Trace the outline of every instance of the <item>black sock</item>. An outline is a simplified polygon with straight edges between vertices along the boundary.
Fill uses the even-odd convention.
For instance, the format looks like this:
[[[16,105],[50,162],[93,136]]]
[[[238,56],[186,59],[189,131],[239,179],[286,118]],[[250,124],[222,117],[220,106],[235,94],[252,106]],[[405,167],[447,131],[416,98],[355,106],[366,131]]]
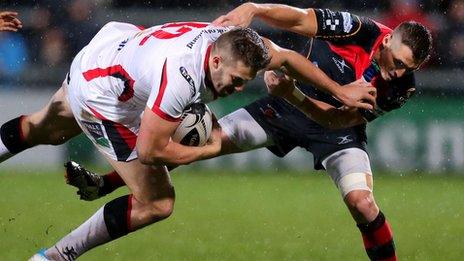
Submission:
[[[26,143],[23,136],[22,131],[20,127],[21,121],[24,116],[20,116],[9,121],[3,124],[0,128],[0,137],[3,143],[10,153],[16,154],[25,150],[31,147],[30,145]]]
[[[109,234],[112,240],[124,236],[130,232],[130,216],[132,195],[126,195],[115,199],[104,205],[104,220]]]

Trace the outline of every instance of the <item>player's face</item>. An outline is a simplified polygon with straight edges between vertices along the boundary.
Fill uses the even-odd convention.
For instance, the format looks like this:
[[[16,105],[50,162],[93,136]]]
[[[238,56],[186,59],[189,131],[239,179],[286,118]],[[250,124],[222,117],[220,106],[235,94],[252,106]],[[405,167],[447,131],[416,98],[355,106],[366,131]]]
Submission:
[[[213,60],[213,68],[211,68],[211,80],[218,94],[218,96],[223,97],[227,96],[235,92],[239,92],[243,90],[246,83],[251,80],[255,78],[256,74],[250,67],[244,65],[243,61],[233,61],[225,59],[219,58],[215,60],[216,56]]]
[[[411,49],[407,45],[403,44],[401,40],[401,36],[395,34],[386,36],[383,40],[383,48],[380,52],[380,56],[378,60],[379,65],[381,70],[381,74],[382,78],[388,81],[402,76],[415,70],[419,67],[419,64],[416,64],[413,58],[413,54]]]

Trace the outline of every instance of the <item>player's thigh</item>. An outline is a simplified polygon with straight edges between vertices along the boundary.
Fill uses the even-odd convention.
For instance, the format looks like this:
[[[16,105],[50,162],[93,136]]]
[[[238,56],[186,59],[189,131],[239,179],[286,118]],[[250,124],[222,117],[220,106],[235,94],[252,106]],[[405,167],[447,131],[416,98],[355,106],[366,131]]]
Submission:
[[[61,132],[64,136],[74,136],[80,133],[81,130],[75,119],[70,106],[67,96],[67,84],[63,83],[62,87],[55,93],[45,107],[44,107],[39,111],[30,115],[29,118],[29,122],[32,128],[40,128],[49,131],[57,131]]]
[[[269,146],[273,144],[272,141],[265,131],[260,125],[250,114],[247,110],[241,108],[233,112],[224,116],[218,120],[223,132],[222,139],[222,154],[246,151],[258,148]]]
[[[373,180],[369,157],[364,150],[357,148],[348,148],[335,152],[324,159],[322,163],[335,184],[339,190],[344,199],[350,192],[357,191],[364,193],[371,194],[373,187]]]
[[[108,161],[124,181],[136,199],[142,203],[148,203],[156,200],[165,199],[174,199],[174,189],[167,168],[164,166],[151,166],[142,164],[138,159],[126,162],[122,161],[117,161],[108,157],[105,155]]]

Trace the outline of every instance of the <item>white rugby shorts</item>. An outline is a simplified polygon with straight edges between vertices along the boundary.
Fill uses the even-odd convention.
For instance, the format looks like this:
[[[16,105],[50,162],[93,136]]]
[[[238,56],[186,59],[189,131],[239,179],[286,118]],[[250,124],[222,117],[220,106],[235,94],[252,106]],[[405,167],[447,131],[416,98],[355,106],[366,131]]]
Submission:
[[[102,153],[112,159],[118,161],[130,161],[137,158],[136,147],[136,141],[139,130],[141,119],[141,112],[135,109],[131,103],[121,103],[117,101],[117,97],[113,97],[109,95],[102,95],[97,88],[92,88],[93,82],[85,79],[79,65],[83,50],[74,59],[68,76],[65,81],[70,105],[75,118],[83,131],[98,149]],[[117,115],[121,121],[110,120],[103,115]]]

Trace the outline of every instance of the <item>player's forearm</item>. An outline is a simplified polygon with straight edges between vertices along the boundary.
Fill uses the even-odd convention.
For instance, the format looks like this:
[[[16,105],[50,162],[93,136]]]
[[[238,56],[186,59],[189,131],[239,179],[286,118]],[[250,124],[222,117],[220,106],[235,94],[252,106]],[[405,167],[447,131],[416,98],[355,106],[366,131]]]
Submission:
[[[341,86],[329,77],[321,70],[311,62],[304,57],[293,51],[289,50],[284,50],[286,59],[283,64],[289,76],[302,82],[308,83],[312,85],[318,89],[327,93],[331,94],[337,98],[339,98],[341,93],[343,93]]]
[[[201,147],[189,146],[182,145],[178,143],[170,141],[164,148],[160,149],[155,149],[147,150],[139,149],[139,158],[142,163],[148,165],[184,165],[200,160],[208,158],[214,157],[217,152],[210,146],[206,145]]]
[[[278,4],[253,4],[254,8],[254,16],[262,20],[268,24],[274,27],[290,31],[311,37],[315,35],[317,28],[316,18],[313,9],[302,9],[286,5]]]
[[[285,99],[294,106],[301,111],[308,117],[316,122],[322,126],[329,129],[339,129],[346,128],[358,125],[364,123],[365,121],[357,110],[345,110],[341,108],[336,108],[333,106],[324,102],[311,98],[303,94],[299,89],[295,87],[294,89],[285,95]]]

